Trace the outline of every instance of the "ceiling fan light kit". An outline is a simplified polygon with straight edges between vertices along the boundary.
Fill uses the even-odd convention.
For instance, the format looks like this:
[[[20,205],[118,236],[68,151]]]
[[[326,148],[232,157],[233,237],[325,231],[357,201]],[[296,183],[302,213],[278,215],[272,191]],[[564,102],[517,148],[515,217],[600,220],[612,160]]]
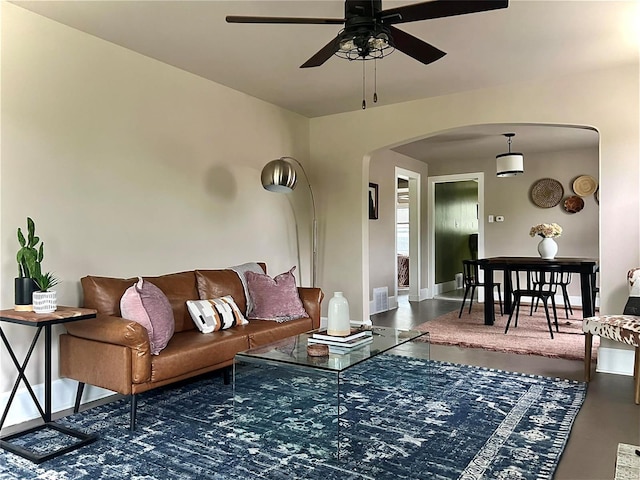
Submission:
[[[524,165],[523,167],[524,159],[523,154],[518,152],[511,152],[512,137],[514,137],[516,133],[506,133],[502,135],[508,139],[508,152],[500,154],[496,156],[497,173],[497,177],[512,177],[524,173]]]
[[[363,29],[359,29],[355,31],[342,30],[338,35],[338,43],[339,47],[333,55],[350,60],[365,60],[378,59],[388,55],[395,50],[389,30],[383,26],[376,25],[375,30]]]
[[[438,60],[447,54],[434,46],[393,26],[398,24],[500,9],[508,7],[508,0],[434,0],[382,10],[382,0],[345,0],[345,14],[343,19],[319,18],[235,16],[226,16],[227,23],[302,24],[344,24],[344,28],[327,44],[303,64],[300,68],[319,67],[333,56],[352,60],[376,60],[384,57],[397,50],[426,65]],[[378,97],[374,92],[374,103]],[[363,100],[363,109],[367,105]]]

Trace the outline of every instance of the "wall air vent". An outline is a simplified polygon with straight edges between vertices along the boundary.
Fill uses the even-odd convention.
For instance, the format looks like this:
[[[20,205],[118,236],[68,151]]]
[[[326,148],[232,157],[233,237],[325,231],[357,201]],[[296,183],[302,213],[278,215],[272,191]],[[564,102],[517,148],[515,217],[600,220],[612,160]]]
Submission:
[[[388,287],[378,287],[373,289],[374,305],[375,311],[371,313],[377,313],[389,310]]]

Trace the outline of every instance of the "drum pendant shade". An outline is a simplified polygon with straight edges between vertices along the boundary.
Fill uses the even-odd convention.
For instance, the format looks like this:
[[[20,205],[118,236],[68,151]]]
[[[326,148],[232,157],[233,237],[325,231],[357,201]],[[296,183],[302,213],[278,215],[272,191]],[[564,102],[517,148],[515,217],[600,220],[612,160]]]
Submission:
[[[497,177],[506,177],[515,176],[524,172],[523,161],[523,155],[520,153],[508,153],[504,154],[496,155],[497,173]]]
[[[497,177],[511,177],[524,173],[524,165],[523,167],[524,159],[523,154],[518,152],[511,152],[511,145],[512,139],[515,135],[515,133],[506,133],[502,135],[508,139],[508,153],[499,154],[496,157]]]

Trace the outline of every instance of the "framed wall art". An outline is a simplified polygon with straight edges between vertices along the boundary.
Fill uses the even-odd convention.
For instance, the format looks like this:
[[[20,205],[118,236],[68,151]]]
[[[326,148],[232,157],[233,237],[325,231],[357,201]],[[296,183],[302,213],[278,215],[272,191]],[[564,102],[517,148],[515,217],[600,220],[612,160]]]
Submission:
[[[373,183],[369,183],[368,196],[369,215],[369,219],[378,219],[378,211],[379,213],[378,204],[378,184]]]

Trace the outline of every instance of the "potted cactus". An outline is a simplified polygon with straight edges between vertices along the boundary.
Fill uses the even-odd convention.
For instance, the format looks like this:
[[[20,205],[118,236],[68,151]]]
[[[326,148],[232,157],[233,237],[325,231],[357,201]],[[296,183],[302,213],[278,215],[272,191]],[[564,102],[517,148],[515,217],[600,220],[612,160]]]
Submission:
[[[45,273],[38,273],[34,280],[39,290],[34,292],[33,293],[33,311],[37,313],[51,313],[55,311],[57,307],[56,291],[49,290],[59,283],[58,279],[50,272]]]
[[[15,310],[20,311],[32,311],[32,294],[37,289],[34,278],[41,273],[41,264],[44,255],[43,248],[44,245],[35,234],[35,224],[31,218],[27,216],[27,235],[26,239],[20,227],[17,231],[17,236],[20,247],[17,253],[16,259],[18,264],[18,277],[14,280],[15,290]]]

